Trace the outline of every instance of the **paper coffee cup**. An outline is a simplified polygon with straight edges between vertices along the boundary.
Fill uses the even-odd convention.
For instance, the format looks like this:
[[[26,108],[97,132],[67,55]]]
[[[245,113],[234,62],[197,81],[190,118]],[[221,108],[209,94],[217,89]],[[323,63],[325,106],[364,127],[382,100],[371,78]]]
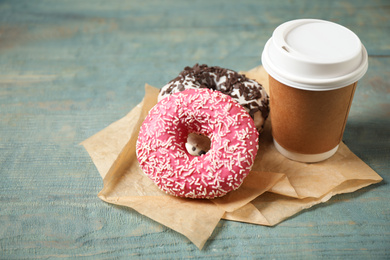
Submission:
[[[324,160],[330,157],[335,153],[342,138],[357,82],[367,72],[368,62],[368,56],[366,50],[357,36],[350,30],[340,25],[328,21],[312,19],[300,19],[287,22],[276,28],[270,40],[266,43],[262,56],[263,66],[269,75],[270,99],[270,113],[274,143],[279,152],[291,159],[304,162],[316,162]]]

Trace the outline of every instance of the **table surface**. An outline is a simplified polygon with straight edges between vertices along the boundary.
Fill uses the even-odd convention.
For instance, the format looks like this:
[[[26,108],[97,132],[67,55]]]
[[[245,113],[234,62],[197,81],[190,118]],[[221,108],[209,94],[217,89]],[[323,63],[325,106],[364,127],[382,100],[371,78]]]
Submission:
[[[157,258],[262,258],[291,259],[336,257],[341,258],[373,258],[382,259],[390,257],[390,125],[390,6],[388,1],[281,1],[237,1],[229,0],[207,1],[74,1],[0,1],[0,258],[11,259],[36,258]],[[276,26],[288,20],[297,18],[316,18],[329,20],[342,24],[355,32],[367,48],[369,56],[369,70],[358,85],[343,139],[352,151],[385,179],[381,182],[350,194],[338,195],[326,203],[313,207],[273,227],[268,227],[221,220],[202,252],[185,237],[139,214],[133,210],[104,203],[96,197],[102,186],[102,179],[86,151],[79,143],[125,115],[141,100],[144,94],[144,82],[160,88],[186,66],[201,63],[239,70],[248,70],[261,64],[260,55],[267,40]]]

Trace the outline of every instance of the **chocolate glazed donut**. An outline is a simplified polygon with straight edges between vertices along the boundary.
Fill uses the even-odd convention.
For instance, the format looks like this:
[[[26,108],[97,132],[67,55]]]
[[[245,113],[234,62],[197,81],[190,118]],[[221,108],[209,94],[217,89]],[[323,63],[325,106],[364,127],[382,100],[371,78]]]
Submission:
[[[232,70],[215,66],[210,67],[205,64],[201,65],[196,64],[192,67],[185,67],[178,77],[172,80],[161,89],[158,98],[159,101],[172,94],[188,89],[193,89],[206,88],[219,91],[231,97],[243,107],[247,111],[254,121],[256,129],[260,132],[262,131],[265,121],[268,117],[269,113],[269,97],[261,85],[257,82],[248,78],[241,74]],[[191,134],[188,139],[186,145],[188,152],[193,155],[203,155],[210,147],[210,140],[203,136],[195,136]]]

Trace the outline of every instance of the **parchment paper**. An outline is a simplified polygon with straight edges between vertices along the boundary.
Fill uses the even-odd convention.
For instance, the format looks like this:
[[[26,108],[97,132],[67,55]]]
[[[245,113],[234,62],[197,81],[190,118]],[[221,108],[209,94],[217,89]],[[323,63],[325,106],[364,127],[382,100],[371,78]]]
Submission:
[[[299,163],[287,159],[277,152],[272,143],[271,124],[267,122],[264,130],[260,136],[260,148],[251,172],[238,190],[229,193],[224,197],[212,200],[199,200],[178,198],[166,194],[159,190],[149,178],[145,176],[139,167],[135,151],[135,145],[140,127],[149,110],[157,103],[158,89],[146,84],[144,100],[125,116],[86,140],[82,144],[88,152],[103,179],[103,190],[97,195],[103,200],[109,203],[130,207],[142,214],[184,235],[200,249],[202,248],[221,218],[238,221],[270,226],[275,225],[295,214],[316,204],[325,202],[337,194],[351,192],[361,188],[382,181],[381,177],[355,155],[342,142],[336,154],[326,161],[313,164]],[[261,65],[243,74],[261,83],[268,92],[267,75]]]

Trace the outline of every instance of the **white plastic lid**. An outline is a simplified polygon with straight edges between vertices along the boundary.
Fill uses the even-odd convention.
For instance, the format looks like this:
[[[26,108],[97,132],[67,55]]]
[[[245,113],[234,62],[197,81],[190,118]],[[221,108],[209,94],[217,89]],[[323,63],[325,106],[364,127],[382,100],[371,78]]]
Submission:
[[[335,23],[327,21],[314,19],[297,19],[282,24],[275,29],[272,36],[266,44],[262,54],[262,63],[266,71],[274,78],[280,82],[289,86],[301,89],[312,90],[328,90],[335,89],[347,86],[357,81],[366,73],[368,66],[368,57],[367,52],[356,34],[345,27]]]

